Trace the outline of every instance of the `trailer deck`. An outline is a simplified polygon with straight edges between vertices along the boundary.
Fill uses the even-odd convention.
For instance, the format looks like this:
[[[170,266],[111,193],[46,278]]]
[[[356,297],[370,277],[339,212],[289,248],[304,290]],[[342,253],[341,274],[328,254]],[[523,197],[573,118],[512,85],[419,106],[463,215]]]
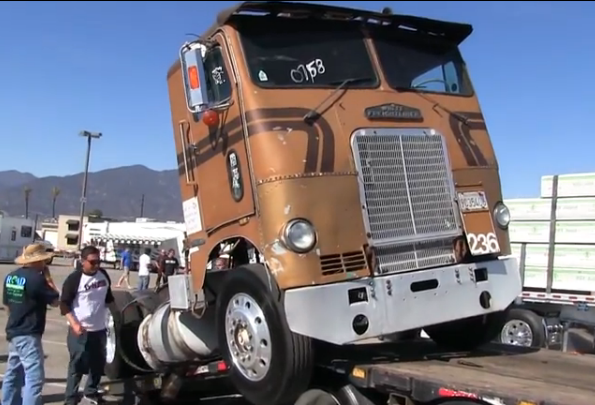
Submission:
[[[349,375],[350,382],[358,388],[369,388],[399,395],[420,402],[427,402],[442,398],[456,397],[482,400],[490,404],[501,405],[592,405],[595,394],[595,356],[564,353],[548,350],[538,350],[498,344],[491,344],[476,352],[453,352],[437,351],[433,342],[411,342],[408,348],[401,346],[398,351],[407,354],[396,360],[390,346],[367,347],[361,346],[352,349],[350,354],[352,366]],[[353,363],[354,354],[360,358]]]
[[[338,401],[343,405],[384,405],[388,401],[368,398],[365,393],[373,391],[389,399],[388,404],[416,404],[432,402],[441,399],[462,399],[480,401],[471,403],[498,405],[592,405],[595,397],[595,355],[576,355],[549,350],[540,350],[493,343],[475,352],[458,352],[439,350],[434,343],[426,339],[413,342],[364,344],[339,347],[323,344],[318,353],[325,353],[320,359],[319,369],[325,371],[316,374],[311,386],[325,389],[332,393],[339,387],[351,387],[348,401]],[[218,396],[233,398],[238,396],[225,377],[228,368],[222,361],[199,367],[192,377],[190,398]],[[161,403],[152,391],[161,390],[163,381],[160,377],[148,375],[125,381],[110,381],[103,386],[106,391],[116,396],[125,395],[125,391],[147,399],[147,393],[152,397],[152,403]],[[390,401],[391,397],[406,399],[411,402]]]

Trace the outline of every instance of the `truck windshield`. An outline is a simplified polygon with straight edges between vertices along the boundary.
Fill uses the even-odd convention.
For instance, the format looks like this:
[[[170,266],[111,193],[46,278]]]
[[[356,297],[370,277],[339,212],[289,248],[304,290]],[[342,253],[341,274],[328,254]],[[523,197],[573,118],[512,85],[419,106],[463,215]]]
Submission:
[[[397,89],[412,90],[468,96],[473,94],[473,90],[466,74],[465,66],[457,46],[446,42],[438,38],[413,32],[395,34],[379,30],[373,34],[373,39],[381,67],[390,86]]]
[[[272,88],[284,87],[289,88],[335,87],[340,83],[351,78],[371,78],[368,80],[359,80],[350,84],[351,88],[373,87],[377,86],[377,77],[362,34],[356,26],[349,26],[338,29],[332,23],[309,25],[305,28],[302,23],[296,24],[292,21],[276,23],[274,28],[267,24],[262,24],[240,27],[240,33],[245,56],[252,80],[261,87]]]

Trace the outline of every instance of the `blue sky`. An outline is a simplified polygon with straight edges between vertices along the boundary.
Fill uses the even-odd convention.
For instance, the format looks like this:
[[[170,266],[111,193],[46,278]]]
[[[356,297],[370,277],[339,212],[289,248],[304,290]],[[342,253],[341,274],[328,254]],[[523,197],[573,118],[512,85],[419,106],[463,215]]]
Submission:
[[[173,169],[176,165],[165,75],[187,33],[202,33],[212,22],[217,11],[233,3],[228,1],[62,2],[2,1],[0,7],[0,141],[3,146],[0,170],[28,171],[38,176],[71,174],[82,171],[86,143],[77,134],[82,129],[104,132],[104,137],[93,145],[91,170],[134,164],[143,164],[154,169]],[[595,130],[592,126],[595,115],[595,39],[592,26],[595,19],[595,2],[485,2],[432,1],[366,2],[328,2],[380,10],[384,6],[391,6],[395,12],[472,23],[476,30],[462,47],[498,156],[505,197],[538,196],[540,176],[547,174],[595,171]]]

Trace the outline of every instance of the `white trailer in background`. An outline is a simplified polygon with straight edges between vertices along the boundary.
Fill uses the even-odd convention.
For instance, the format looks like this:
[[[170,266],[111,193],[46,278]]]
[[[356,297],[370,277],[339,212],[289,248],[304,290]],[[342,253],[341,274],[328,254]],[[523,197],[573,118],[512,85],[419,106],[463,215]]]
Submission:
[[[36,224],[35,220],[19,217],[11,217],[0,214],[0,262],[11,262],[22,253],[23,248],[35,240],[35,232]]]
[[[176,238],[183,235],[184,224],[165,222],[109,222],[102,229],[103,233],[90,235],[91,242],[97,245],[101,252],[101,259],[103,263],[111,265],[115,268],[119,267],[121,255],[121,252],[126,248],[130,248],[132,251],[135,269],[139,257],[143,252],[147,248],[151,249],[151,256],[155,259],[157,258],[160,244],[165,240],[171,238]]]
[[[500,341],[509,344],[538,347],[552,347],[561,346],[565,351],[568,334],[564,333],[572,326],[579,326],[592,331],[595,327],[595,173],[545,176],[541,179],[541,198],[508,200],[504,201],[511,213],[509,232],[513,254],[518,257],[524,286],[523,291],[510,312],[508,321],[501,330]]]

